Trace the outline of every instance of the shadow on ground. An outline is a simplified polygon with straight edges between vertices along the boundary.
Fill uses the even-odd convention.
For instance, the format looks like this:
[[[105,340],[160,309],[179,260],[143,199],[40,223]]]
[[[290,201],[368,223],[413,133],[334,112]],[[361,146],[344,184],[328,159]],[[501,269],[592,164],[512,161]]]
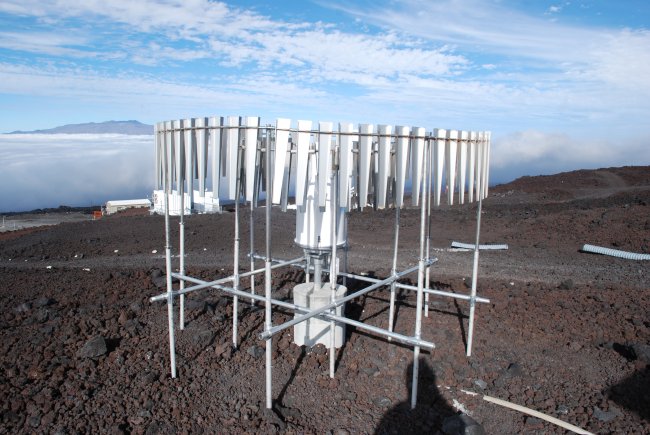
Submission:
[[[409,399],[399,403],[386,412],[375,431],[375,435],[394,434],[429,434],[438,432],[442,427],[444,419],[457,414],[441,395],[437,389],[435,373],[424,359],[420,359],[417,399],[417,406],[412,410],[410,404],[413,363],[410,364],[405,374],[405,381],[409,391]]]

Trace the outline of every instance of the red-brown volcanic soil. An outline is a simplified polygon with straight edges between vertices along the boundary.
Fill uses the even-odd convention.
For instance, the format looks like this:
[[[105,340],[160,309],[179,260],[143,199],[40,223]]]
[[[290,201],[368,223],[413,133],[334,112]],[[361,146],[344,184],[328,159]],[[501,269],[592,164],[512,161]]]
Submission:
[[[187,327],[177,333],[178,379],[170,378],[166,303],[149,303],[149,298],[165,290],[158,285],[164,272],[164,218],[145,215],[113,216],[94,221],[61,224],[12,236],[7,232],[0,241],[0,389],[2,433],[332,433],[453,433],[454,415],[466,411],[488,433],[565,433],[562,428],[482,400],[484,394],[524,405],[596,433],[650,433],[650,263],[582,253],[579,249],[586,243],[636,252],[650,252],[650,167],[604,169],[522,179],[492,188],[484,207],[481,243],[508,243],[508,251],[481,251],[478,291],[492,303],[478,304],[473,354],[469,359],[464,354],[469,308],[466,302],[432,296],[429,317],[423,318],[423,338],[436,344],[435,351],[421,353],[418,407],[411,411],[408,403],[413,350],[349,327],[347,344],[338,353],[336,379],[328,379],[328,354],[321,345],[309,350],[292,344],[291,328],[273,339],[273,411],[264,410],[264,343],[257,338],[263,327],[264,310],[240,302],[240,348],[231,349],[232,299],[211,289],[192,293],[186,298]],[[451,241],[473,242],[477,204],[450,208],[444,205],[432,213],[432,246],[438,259],[431,273],[437,287],[467,294],[473,253],[448,251]],[[188,270],[192,275],[209,280],[232,273],[233,213],[197,215],[186,218]],[[394,211],[350,213],[349,269],[354,272],[385,276],[390,272]],[[347,316],[387,328],[388,288],[347,303]],[[402,210],[399,269],[417,264],[420,213],[415,208]],[[273,210],[273,256],[290,259],[302,253],[293,244],[295,214]],[[413,292],[403,291],[398,294],[397,331],[413,336],[416,300]],[[305,278],[302,270],[288,268],[274,273],[275,298],[291,298],[291,288]],[[257,251],[263,252],[264,209],[255,211]],[[242,215],[242,251],[248,251],[247,212]],[[277,309],[272,322],[278,325],[292,315]],[[174,249],[177,254],[177,218],[173,218]],[[474,425],[464,433],[481,433]]]

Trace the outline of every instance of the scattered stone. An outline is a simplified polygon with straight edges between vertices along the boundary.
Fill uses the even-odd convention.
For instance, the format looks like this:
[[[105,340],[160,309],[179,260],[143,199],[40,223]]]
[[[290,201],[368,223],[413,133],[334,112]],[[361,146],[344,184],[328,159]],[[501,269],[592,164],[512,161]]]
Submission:
[[[56,300],[53,299],[48,297],[42,297],[34,301],[34,306],[37,307],[44,307],[52,305],[56,303]]]
[[[206,302],[201,300],[191,299],[186,298],[185,301],[185,306],[186,310],[191,311],[195,311],[201,314],[205,313],[205,312],[207,308],[207,304]]]
[[[387,397],[383,396],[374,399],[373,402],[375,406],[383,408],[389,407],[392,403],[392,401]]]
[[[216,335],[215,331],[209,330],[203,330],[199,331],[192,335],[191,340],[195,345],[199,347],[204,348],[211,345]]]
[[[97,358],[107,353],[107,345],[105,339],[100,335],[99,335],[92,338],[85,343],[83,347],[79,350],[78,355],[81,358]]]
[[[41,416],[39,415],[35,415],[37,416],[32,416],[27,419],[28,423],[32,428],[36,428],[40,426],[41,422]]]
[[[30,311],[32,307],[31,303],[27,302],[23,303],[14,308],[14,311],[19,312],[26,312]]]
[[[522,376],[523,372],[522,368],[519,364],[515,362],[516,363],[511,363],[506,370],[506,373],[507,377],[517,377]]]
[[[476,379],[474,382],[475,385],[481,389],[484,390],[486,389],[488,384],[484,380],[480,379]]]
[[[558,405],[556,409],[556,412],[561,415],[567,415],[569,412],[569,408],[565,405]]]
[[[558,288],[561,290],[570,290],[574,288],[574,284],[572,280],[573,279],[568,279],[561,282]]]
[[[530,431],[531,430],[540,430],[544,429],[544,422],[540,419],[536,417],[528,416],[525,421],[525,426],[526,430]]]
[[[50,312],[46,309],[41,309],[36,312],[35,317],[36,322],[40,323],[44,323],[48,320],[50,316]]]
[[[442,425],[442,431],[448,435],[484,435],[485,431],[481,425],[469,416],[465,414],[459,414],[445,418]]]
[[[599,408],[600,407],[594,406],[593,416],[600,421],[606,423],[611,421],[615,418],[620,415],[620,411],[616,408],[611,405],[609,411],[604,411]]]
[[[646,363],[650,364],[650,345],[638,343],[630,346],[634,352],[636,359],[640,360]]]
[[[250,346],[247,350],[247,353],[255,358],[259,358],[263,356],[265,353],[265,349],[257,345],[252,345],[254,346]]]
[[[142,377],[143,382],[146,384],[150,385],[157,381],[158,381],[160,374],[159,372],[154,370],[154,371],[146,371]]]

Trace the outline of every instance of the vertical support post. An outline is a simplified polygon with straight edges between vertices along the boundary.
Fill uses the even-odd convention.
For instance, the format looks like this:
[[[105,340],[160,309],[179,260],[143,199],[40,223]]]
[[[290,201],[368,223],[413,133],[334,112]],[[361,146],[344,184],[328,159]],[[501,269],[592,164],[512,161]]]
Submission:
[[[185,235],[184,212],[184,192],[182,186],[180,189],[180,209],[179,232],[179,249],[180,253],[179,257],[179,272],[181,275],[185,275]],[[181,293],[179,300],[179,327],[182,331],[185,325],[184,312],[184,303],[185,295]],[[185,288],[185,281],[181,279],[179,284],[181,290]]]
[[[254,201],[250,201],[249,229],[250,237],[249,241],[250,245],[250,270],[251,272],[255,270],[255,260],[254,256],[255,252],[254,247]],[[255,275],[251,273],[250,278],[250,290],[251,294],[255,294]],[[251,298],[251,305],[255,305],[255,300]]]
[[[477,275],[478,271],[479,251],[480,227],[481,223],[482,201],[482,197],[479,196],[477,215],[477,223],[475,245],[474,252],[472,276],[472,281],[470,299],[470,308],[468,332],[466,355],[467,357],[471,357],[473,338],[474,320],[475,314]]]
[[[428,191],[427,214],[427,224],[426,247],[426,256],[427,264],[425,275],[425,287],[428,291],[430,288],[430,274],[431,264],[428,262],[430,258],[431,221],[431,214],[432,192],[432,188],[431,186],[433,178],[433,172],[434,168],[433,163],[433,158],[429,158],[429,164],[425,169],[428,173],[429,186]],[[424,312],[426,318],[429,314],[429,299],[430,295],[427,291],[425,294],[425,299]]]
[[[343,251],[344,258],[343,265],[343,271],[346,275],[348,272],[348,247],[349,249],[348,242],[348,213],[344,213],[344,227],[343,229],[344,233],[344,237],[345,243]],[[347,287],[347,278],[345,275],[342,280],[342,285]]]
[[[165,210],[165,241],[166,279],[168,314],[169,345],[170,357],[171,377],[176,378],[175,340],[172,284],[172,280],[170,228],[169,201],[170,201],[172,157],[170,151],[173,144],[171,143],[172,137],[172,132],[166,132],[165,137],[168,142],[164,148],[164,157],[165,161],[164,170]],[[172,123],[165,123],[165,129],[170,130]]]
[[[397,258],[399,237],[399,233],[401,209],[400,207],[396,207],[395,212],[394,246],[392,263],[391,276],[395,277],[397,273]],[[390,293],[389,316],[389,323],[388,330],[393,333],[394,327],[394,317],[396,293],[396,282],[395,280],[391,282]],[[388,341],[391,341],[391,337],[388,337]]]
[[[185,229],[184,224],[185,200],[184,196],[185,188],[185,180],[188,176],[187,169],[190,166],[185,163],[184,159],[188,159],[187,153],[184,152],[185,143],[181,140],[185,137],[183,130],[180,134],[181,142],[178,144],[179,148],[179,155],[181,158],[178,168],[179,174],[179,182],[178,187],[180,199],[179,220],[179,271],[181,275],[185,275]],[[182,331],[185,325],[184,316],[184,303],[185,295],[181,293],[179,300],[179,327]],[[189,120],[181,121],[180,127],[189,128]],[[184,289],[185,285],[185,281],[180,279],[180,289]],[[189,176],[191,178],[191,173]]]
[[[329,273],[331,294],[329,302],[334,303],[336,298],[337,282],[337,272],[336,268],[337,250],[337,227],[336,222],[338,213],[336,212],[339,206],[337,200],[338,182],[338,166],[334,157],[332,159],[334,168],[332,170],[330,204],[331,209],[330,213],[331,219],[331,244],[330,267],[330,275]],[[335,320],[330,320],[330,338],[329,361],[329,370],[330,378],[334,378],[336,352],[335,341]],[[334,316],[336,308],[333,308],[330,311]]]
[[[427,209],[427,199],[429,186],[427,170],[423,175],[423,182],[421,210],[420,235],[420,254],[418,274],[418,282],[416,310],[415,339],[421,339],[422,308],[424,284],[425,266],[425,229]],[[419,370],[419,362],[420,346],[414,346],[412,385],[411,394],[411,409],[415,409],[417,398],[417,394]],[[430,142],[428,140],[425,146],[426,156],[426,168],[429,164],[428,160],[429,156]]]
[[[265,227],[266,235],[266,244],[265,249],[266,253],[265,266],[265,331],[269,331],[272,326],[271,280],[271,203],[272,199],[271,158],[271,140],[267,130],[265,153],[266,151],[266,198],[265,217],[266,223]],[[266,408],[271,410],[272,406],[272,336],[266,340],[265,361]]]
[[[237,186],[237,192],[235,202],[235,217],[234,242],[233,275],[234,273],[233,287],[236,291],[240,289],[239,267],[239,249],[240,241],[239,218],[239,206],[241,198],[241,190],[239,161],[239,157],[237,160],[238,164],[236,180]],[[233,314],[232,341],[234,349],[238,347],[238,296],[233,296]]]

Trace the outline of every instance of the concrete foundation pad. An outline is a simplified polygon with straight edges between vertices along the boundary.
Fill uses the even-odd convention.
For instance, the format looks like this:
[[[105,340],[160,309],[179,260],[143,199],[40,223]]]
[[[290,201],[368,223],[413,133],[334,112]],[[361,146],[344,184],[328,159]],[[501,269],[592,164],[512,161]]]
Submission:
[[[312,347],[320,343],[330,349],[330,322],[316,318],[311,318],[294,326],[294,343],[298,345],[305,345]],[[330,303],[331,293],[331,288],[329,283],[324,283],[320,289],[314,289],[314,283],[304,283],[296,286],[293,291],[294,299],[294,304],[311,309],[316,309],[324,306]],[[339,348],[343,345],[345,334],[345,324],[337,324],[334,329],[335,333],[335,347]],[[341,285],[337,285],[336,294],[337,299],[345,296],[347,291],[346,287]],[[337,316],[342,316],[344,312],[344,304],[336,308],[335,312]],[[296,313],[293,317],[299,317],[303,313]]]

